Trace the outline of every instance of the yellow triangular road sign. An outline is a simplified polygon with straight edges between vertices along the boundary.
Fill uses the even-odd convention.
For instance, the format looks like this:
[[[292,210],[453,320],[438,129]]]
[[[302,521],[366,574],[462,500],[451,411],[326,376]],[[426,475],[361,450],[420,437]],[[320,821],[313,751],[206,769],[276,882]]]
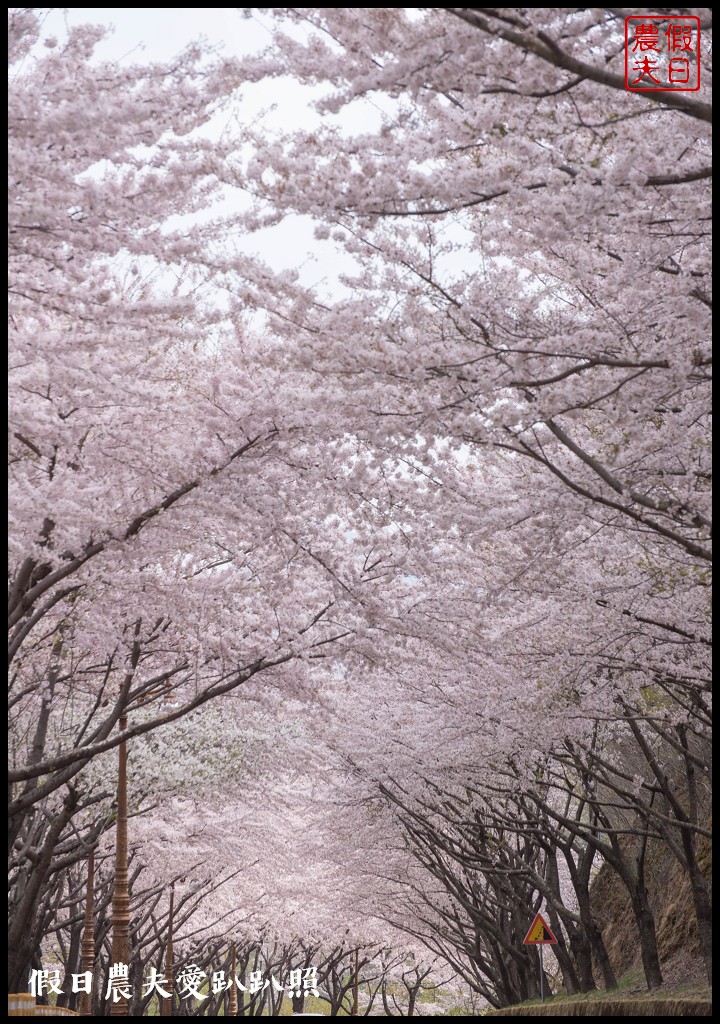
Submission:
[[[537,913],[524,940],[524,944],[534,944],[538,945],[545,944],[557,944],[557,939],[540,913]]]

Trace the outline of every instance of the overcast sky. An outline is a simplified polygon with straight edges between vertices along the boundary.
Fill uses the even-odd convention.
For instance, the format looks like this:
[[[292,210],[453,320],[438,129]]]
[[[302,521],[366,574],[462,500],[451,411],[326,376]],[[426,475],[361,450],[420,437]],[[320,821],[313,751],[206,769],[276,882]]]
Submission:
[[[226,55],[239,57],[261,51],[270,43],[274,18],[259,9],[211,8],[69,8],[48,10],[44,26],[45,33],[62,37],[68,26],[88,23],[106,25],[112,30],[96,49],[99,58],[127,63],[147,63],[169,60],[189,44],[203,39]],[[338,281],[338,275],[355,271],[354,262],[330,240],[316,240],[310,218],[289,216],[280,225],[252,236],[233,240],[241,250],[258,254],[275,270],[297,269],[303,285],[317,287],[327,297],[338,297],[347,291]],[[309,102],[323,90],[300,87],[297,82],[277,78],[250,84],[243,90],[242,119],[252,121],[263,110],[265,123],[280,131],[314,127],[319,117]],[[340,130],[349,134],[375,130],[380,124],[379,98],[358,101],[340,117]],[[462,259],[456,270],[466,269]],[[450,228],[455,233],[460,235],[460,228]]]
[[[240,55],[261,49],[269,40],[269,17],[254,10],[251,18],[244,18],[237,8],[178,8],[174,9],[150,8],[69,8],[52,10],[47,16],[46,28],[59,34],[64,24],[80,24],[89,23],[113,26],[115,31],[100,46],[98,53],[105,58],[120,59],[127,57],[139,61],[164,60],[173,56],[190,42],[204,36],[212,45],[222,45],[227,54]]]
[[[95,50],[98,57],[123,63],[147,63],[169,60],[189,44],[203,39],[229,56],[241,56],[261,51],[271,40],[272,16],[253,9],[251,17],[244,17],[237,8],[178,8],[171,10],[159,8],[70,8],[50,10],[45,16],[44,34],[63,37],[68,26],[91,23],[109,26],[112,30]],[[318,285],[329,294],[337,294],[336,276],[339,270],[352,271],[352,262],[331,243],[315,240],[310,219],[292,216],[274,228],[241,241],[241,249],[258,254],[276,270],[299,269],[304,285]],[[310,92],[289,81],[275,79],[249,86],[243,101],[243,112],[250,120],[261,110],[276,109],[268,116],[268,123],[279,129],[308,126],[318,117],[309,107]],[[362,127],[368,127],[373,118],[365,114]]]

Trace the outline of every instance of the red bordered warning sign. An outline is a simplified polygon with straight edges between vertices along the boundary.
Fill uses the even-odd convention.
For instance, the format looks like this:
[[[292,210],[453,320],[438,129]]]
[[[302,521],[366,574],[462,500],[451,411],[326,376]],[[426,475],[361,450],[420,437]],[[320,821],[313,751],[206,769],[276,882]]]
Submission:
[[[529,930],[523,941],[524,944],[542,945],[547,944],[557,944],[558,940],[554,935],[547,923],[539,912],[535,917]]]

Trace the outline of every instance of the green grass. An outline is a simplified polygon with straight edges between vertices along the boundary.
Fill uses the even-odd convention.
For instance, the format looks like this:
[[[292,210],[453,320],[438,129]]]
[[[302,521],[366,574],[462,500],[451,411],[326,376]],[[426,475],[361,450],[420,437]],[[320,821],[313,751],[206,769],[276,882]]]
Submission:
[[[330,1003],[312,996],[307,996],[305,1000],[303,1012],[310,1013],[321,1013],[327,1016],[330,1014]],[[284,997],[282,1006],[278,1016],[292,1016],[292,1001]],[[338,1015],[343,1016],[350,1015],[341,1010]]]
[[[581,993],[569,996],[563,990],[543,1000],[543,1004],[549,1006],[561,1003],[604,1002],[631,999],[641,1001],[664,999],[712,1000],[712,989],[708,984],[696,981],[672,985],[663,985],[660,989],[650,992],[647,988],[642,968],[635,968],[624,974],[618,981],[618,988],[614,990],[599,989],[586,993]],[[514,1005],[527,1007],[542,1005],[539,997]],[[482,1014],[492,1014],[493,1010],[489,1009]]]

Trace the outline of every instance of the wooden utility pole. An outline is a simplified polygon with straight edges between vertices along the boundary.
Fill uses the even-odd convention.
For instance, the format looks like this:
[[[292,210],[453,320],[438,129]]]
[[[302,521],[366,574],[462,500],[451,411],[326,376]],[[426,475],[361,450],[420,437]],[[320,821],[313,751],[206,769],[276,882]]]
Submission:
[[[115,873],[112,907],[112,965],[123,964],[129,966],[129,885],[128,862],[127,761],[127,742],[123,740],[118,747],[118,780]],[[113,998],[110,1010],[110,1016],[129,1016],[128,1000],[121,996],[117,1001]],[[127,729],[127,717],[123,714],[118,722],[121,733]]]
[[[167,988],[170,992],[169,997],[162,997],[160,1001],[160,1016],[172,1016],[172,990],[174,979],[174,961],[173,940],[174,918],[174,882],[171,887],[170,896],[168,927],[168,934],[166,950],[165,977]]]
[[[95,953],[94,930],[94,848],[90,853],[88,860],[88,867],[84,929],[81,950],[81,973],[89,972],[91,976],[90,991],[85,991],[80,994],[78,1006],[78,1014],[84,1016],[93,1016],[93,986],[92,977],[94,969]]]

